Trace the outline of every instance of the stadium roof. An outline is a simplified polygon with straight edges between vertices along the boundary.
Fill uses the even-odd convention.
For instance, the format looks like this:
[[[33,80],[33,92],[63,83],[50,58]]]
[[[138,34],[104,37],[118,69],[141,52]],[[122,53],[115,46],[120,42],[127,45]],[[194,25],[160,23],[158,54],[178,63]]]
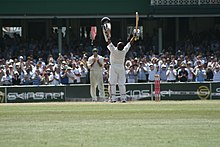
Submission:
[[[180,6],[174,5],[168,5],[160,6],[162,5],[154,6],[156,5],[151,5],[149,11],[149,16],[156,17],[206,17],[215,16],[219,17],[220,15],[220,5],[184,5]]]
[[[113,17],[134,17],[136,10],[141,14],[147,14],[146,6],[147,6],[150,0],[92,0],[18,0],[1,0],[2,6],[0,10],[0,18],[55,18],[53,17],[62,18],[97,18],[102,17],[107,15]]]
[[[141,17],[189,17],[220,16],[220,0],[1,0],[0,18],[12,18],[10,19],[19,18],[56,18],[100,18],[104,16],[108,16],[112,18],[127,18],[134,17],[136,11],[138,11]]]

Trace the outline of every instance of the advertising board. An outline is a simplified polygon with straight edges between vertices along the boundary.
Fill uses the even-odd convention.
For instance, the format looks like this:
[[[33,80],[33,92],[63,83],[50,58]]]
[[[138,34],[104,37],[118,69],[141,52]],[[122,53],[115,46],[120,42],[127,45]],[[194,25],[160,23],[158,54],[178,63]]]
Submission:
[[[50,102],[65,101],[65,87],[63,86],[21,86],[17,87],[8,87],[7,90],[7,101],[8,103],[19,102]]]

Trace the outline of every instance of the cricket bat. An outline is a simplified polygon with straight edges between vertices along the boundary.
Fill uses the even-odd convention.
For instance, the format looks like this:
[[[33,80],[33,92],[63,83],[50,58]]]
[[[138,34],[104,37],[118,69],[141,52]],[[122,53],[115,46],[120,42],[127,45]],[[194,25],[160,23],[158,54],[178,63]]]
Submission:
[[[135,32],[135,40],[138,40],[139,39],[138,32],[139,19],[139,15],[137,11],[136,13],[136,19]]]
[[[136,27],[135,25],[136,32],[137,32],[139,20],[139,15],[137,11],[136,13]]]

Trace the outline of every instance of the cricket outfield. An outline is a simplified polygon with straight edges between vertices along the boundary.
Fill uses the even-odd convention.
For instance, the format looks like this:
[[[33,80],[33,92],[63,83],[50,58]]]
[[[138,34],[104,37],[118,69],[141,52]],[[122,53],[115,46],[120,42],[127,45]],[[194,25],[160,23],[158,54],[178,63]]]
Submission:
[[[0,141],[1,147],[83,147],[157,147],[161,146],[166,147],[216,147],[220,146],[220,101],[216,100],[199,100],[195,101],[163,101],[159,102],[149,101],[137,101],[125,103],[116,103],[116,104],[101,102],[94,103],[86,102],[34,103],[14,103],[8,104],[4,103],[0,104]]]

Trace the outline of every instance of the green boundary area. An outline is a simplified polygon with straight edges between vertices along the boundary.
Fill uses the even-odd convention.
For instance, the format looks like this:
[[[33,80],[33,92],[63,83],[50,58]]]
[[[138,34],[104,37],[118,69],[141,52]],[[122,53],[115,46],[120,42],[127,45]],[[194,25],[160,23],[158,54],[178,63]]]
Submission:
[[[147,101],[137,102],[130,102],[125,104],[119,103],[114,104],[108,103],[83,103],[79,102],[49,103],[0,104],[0,141],[2,147],[26,146],[31,147],[51,147],[70,146],[77,147],[81,146],[86,147],[110,147],[114,146],[127,147],[135,147],[133,146],[144,147],[149,146],[154,147],[158,146],[169,147],[208,147],[206,146],[217,147],[220,145],[220,107],[219,109],[220,101],[203,101],[174,101],[152,102]]]

